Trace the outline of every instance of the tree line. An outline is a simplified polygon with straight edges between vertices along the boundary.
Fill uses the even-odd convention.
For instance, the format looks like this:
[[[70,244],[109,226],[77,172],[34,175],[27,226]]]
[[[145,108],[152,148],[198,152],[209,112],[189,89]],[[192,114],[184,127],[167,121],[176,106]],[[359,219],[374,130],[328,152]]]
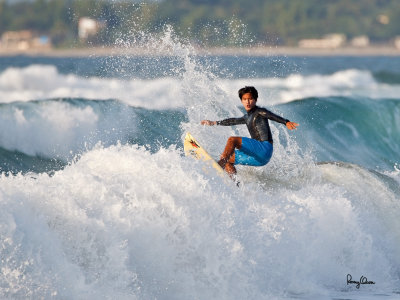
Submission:
[[[397,0],[304,0],[298,1],[286,0],[167,0],[143,3],[133,3],[129,1],[86,0],[35,0],[10,3],[5,0],[0,0],[0,34],[6,31],[28,29],[50,36],[55,46],[65,46],[77,43],[78,29],[78,21],[80,17],[90,17],[104,22],[106,26],[98,35],[91,38],[90,43],[97,44],[112,44],[118,37],[130,34],[134,31],[150,33],[161,32],[166,24],[172,25],[177,33],[195,43],[207,46],[224,45],[263,44],[276,45],[296,45],[299,40],[305,38],[317,38],[330,33],[343,33],[349,38],[361,35],[367,35],[373,43],[388,42],[400,33],[400,7]]]

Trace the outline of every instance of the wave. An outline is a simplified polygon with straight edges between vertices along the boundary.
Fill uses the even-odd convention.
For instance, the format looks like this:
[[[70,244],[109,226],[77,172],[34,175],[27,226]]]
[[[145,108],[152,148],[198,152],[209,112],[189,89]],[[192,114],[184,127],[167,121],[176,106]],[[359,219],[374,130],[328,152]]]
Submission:
[[[53,99],[55,100],[20,102],[5,104],[0,104],[0,147],[13,153],[15,151],[31,157],[54,159],[67,162],[76,156],[92,148],[98,143],[107,146],[118,142],[145,145],[154,152],[161,146],[167,146],[173,143],[177,143],[179,139],[179,124],[186,119],[182,111],[159,111],[147,110],[128,106],[118,101],[112,100],[101,101],[78,99]],[[17,166],[7,156],[2,158],[3,164],[9,165],[12,170]],[[24,167],[21,171],[38,170],[33,163],[31,170]]]
[[[33,65],[24,68],[9,68],[0,74],[0,103],[8,103],[19,101],[44,100],[58,98],[79,98],[100,100],[117,99],[129,105],[134,106],[146,107],[152,109],[174,108],[182,105],[182,97],[177,89],[177,81],[169,78],[161,78],[148,81],[139,79],[127,80],[93,77],[87,78],[81,77],[71,74],[65,75],[58,72],[55,66]]]
[[[172,145],[182,146],[180,136],[183,131],[188,130],[204,141],[212,155],[218,157],[224,145],[220,141],[231,135],[247,136],[246,126],[228,127],[220,127],[216,131],[199,125],[201,118],[220,119],[230,116],[238,116],[243,113],[234,106],[228,107],[221,102],[196,104],[187,110],[152,110],[130,106],[115,100],[54,99],[43,101],[17,102],[0,105],[0,147],[15,156],[23,155],[34,158],[60,161],[67,163],[77,156],[91,149],[98,143],[107,146],[118,143],[139,144],[154,152],[161,147],[168,147]],[[315,161],[344,161],[358,164],[373,169],[391,170],[399,164],[398,157],[400,141],[400,100],[389,99],[376,101],[372,99],[339,97],[305,99],[275,106],[271,110],[301,124],[300,130],[289,133],[294,136],[300,148],[311,151]],[[0,162],[3,171],[19,170],[23,172],[43,170],[38,164],[32,162],[31,168],[17,163],[10,155],[4,155]],[[272,123],[275,141],[279,141],[278,145],[286,146],[288,140],[286,131],[283,127]],[[21,157],[21,161],[30,161],[25,157]],[[54,165],[49,162],[49,169]]]
[[[117,297],[121,299],[142,299],[146,298],[175,299],[199,298],[204,299],[260,299],[332,294],[346,296],[348,289],[345,284],[345,275],[363,276],[380,284],[373,287],[362,287],[371,292],[393,294],[398,286],[400,232],[398,190],[391,190],[379,176],[357,166],[332,164],[316,165],[294,155],[303,165],[294,169],[292,163],[275,156],[279,169],[273,163],[262,168],[247,168],[242,175],[243,186],[239,188],[203,171],[200,164],[173,147],[152,153],[143,147],[116,145],[105,148],[100,146],[82,155],[80,159],[50,177],[46,174],[6,176],[0,177],[1,235],[2,275],[0,279],[2,297],[18,298],[33,297],[88,298]]]
[[[369,168],[393,169],[395,165],[399,163],[400,139],[400,101],[392,99],[381,100],[377,101],[372,99],[340,97],[328,97],[326,98],[312,98],[290,103],[289,105],[283,107],[287,114],[291,115],[302,124],[302,128],[296,133],[300,147],[312,148],[318,161],[345,161],[359,164]]]
[[[297,74],[291,75],[285,78],[264,79],[254,80],[254,86],[261,86],[261,91],[268,96],[268,103],[272,104],[290,102],[296,100],[306,99],[312,97],[320,98],[331,97],[354,97],[374,99],[399,99],[398,95],[400,90],[400,85],[390,85],[381,83],[376,80],[370,71],[365,71],[353,69],[339,71],[328,75],[317,74],[308,76]]]
[[[135,129],[129,121],[131,115],[126,106],[120,105],[114,101],[94,101],[64,100],[60,99],[39,102],[15,103],[8,105],[3,104],[0,108],[1,118],[1,146],[6,149],[19,151],[32,156],[40,156],[64,159],[68,158],[86,147],[90,147],[99,140],[106,142],[123,139],[125,134],[130,131],[135,132]],[[123,128],[124,133],[120,133]]]
[[[61,74],[55,66],[43,65],[32,65],[22,68],[11,67],[0,73],[0,103],[11,103],[17,101],[27,101],[60,98],[76,98],[100,100],[116,99],[128,105],[152,109],[172,109],[183,108],[187,103],[186,98],[192,96],[193,85],[202,84],[204,89],[196,95],[200,100],[214,96],[204,90],[210,83],[211,72],[198,72],[196,62],[192,62],[180,73],[175,76],[150,79],[127,79],[92,77],[82,77],[72,74]],[[266,104],[273,105],[311,97],[328,97],[332,96],[355,97],[362,97],[376,99],[397,99],[400,92],[400,85],[383,83],[377,80],[371,72],[352,69],[340,71],[327,75],[307,75],[293,74],[283,78],[246,78],[234,79],[212,78],[212,89],[219,89],[218,96],[228,103],[237,104],[237,90],[244,85],[253,85],[259,88],[261,105]]]
[[[46,173],[31,167],[17,174],[1,174],[0,181],[1,254],[3,258],[0,296],[4,298],[70,298],[83,297],[90,299],[113,297],[124,299],[145,299],[149,298],[174,299],[262,299],[316,295],[337,295],[348,298],[349,287],[344,284],[346,275],[366,276],[380,285],[364,288],[371,293],[397,294],[398,288],[400,231],[398,194],[400,183],[398,170],[392,164],[396,159],[399,101],[394,99],[371,99],[352,97],[327,97],[311,98],[275,105],[274,111],[300,122],[302,129],[290,134],[281,126],[272,124],[274,139],[274,156],[268,165],[260,168],[238,167],[240,188],[202,170],[201,163],[183,155],[181,144],[182,135],[188,128],[215,157],[221,152],[225,138],[234,134],[247,135],[246,128],[203,127],[198,122],[203,118],[215,119],[242,113],[233,103],[225,102],[226,93],[216,84],[210,84],[201,74],[193,73],[198,80],[183,78],[182,85],[189,94],[184,100],[186,110],[165,110],[134,107],[118,100],[93,100],[81,98],[65,98],[49,100],[5,103],[0,105],[2,147],[8,154],[38,157],[61,159],[63,166]],[[390,162],[381,171],[375,169],[376,160],[369,161],[375,155]],[[348,160],[354,163],[314,163],[326,159],[332,161]],[[201,101],[203,94],[221,96]],[[370,147],[375,138],[383,148]],[[394,125],[388,128],[388,120]]]

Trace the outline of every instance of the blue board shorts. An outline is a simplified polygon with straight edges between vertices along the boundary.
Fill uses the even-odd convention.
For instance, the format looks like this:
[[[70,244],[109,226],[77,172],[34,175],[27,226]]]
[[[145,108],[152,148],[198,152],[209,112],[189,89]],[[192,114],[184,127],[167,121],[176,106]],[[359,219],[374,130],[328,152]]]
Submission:
[[[263,141],[263,142],[245,137],[242,137],[242,145],[240,150],[235,149],[235,165],[263,166],[267,164],[272,157],[273,149],[273,145],[267,141]]]

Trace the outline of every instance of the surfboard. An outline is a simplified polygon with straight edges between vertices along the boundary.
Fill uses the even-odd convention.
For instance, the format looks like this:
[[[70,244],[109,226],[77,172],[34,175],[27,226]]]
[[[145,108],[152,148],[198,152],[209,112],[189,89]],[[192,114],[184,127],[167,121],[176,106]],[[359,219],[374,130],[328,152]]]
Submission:
[[[218,175],[222,176],[220,177],[225,177],[225,172],[220,166],[207,152],[194,138],[190,133],[186,133],[186,135],[184,141],[184,151],[186,156],[193,156],[194,158],[202,161],[216,170]]]

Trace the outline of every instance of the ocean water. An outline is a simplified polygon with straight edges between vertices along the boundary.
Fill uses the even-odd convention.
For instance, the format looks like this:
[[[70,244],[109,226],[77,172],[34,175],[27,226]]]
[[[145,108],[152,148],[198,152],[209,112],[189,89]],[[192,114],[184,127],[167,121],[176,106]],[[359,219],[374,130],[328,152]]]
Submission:
[[[400,299],[400,57],[198,56],[192,47],[167,34],[158,45],[165,46],[165,54],[152,56],[30,57],[26,56],[0,57],[0,299]],[[202,164],[183,154],[182,137],[189,130],[217,159],[230,135],[249,136],[246,127],[204,127],[198,123],[203,119],[217,120],[244,114],[236,91],[245,85],[254,85],[259,91],[259,104],[301,125],[294,133],[271,121],[274,139],[274,156],[265,167],[238,167],[240,187],[225,181],[212,172],[203,170]],[[376,284],[346,283],[349,275],[357,282],[363,276]]]

